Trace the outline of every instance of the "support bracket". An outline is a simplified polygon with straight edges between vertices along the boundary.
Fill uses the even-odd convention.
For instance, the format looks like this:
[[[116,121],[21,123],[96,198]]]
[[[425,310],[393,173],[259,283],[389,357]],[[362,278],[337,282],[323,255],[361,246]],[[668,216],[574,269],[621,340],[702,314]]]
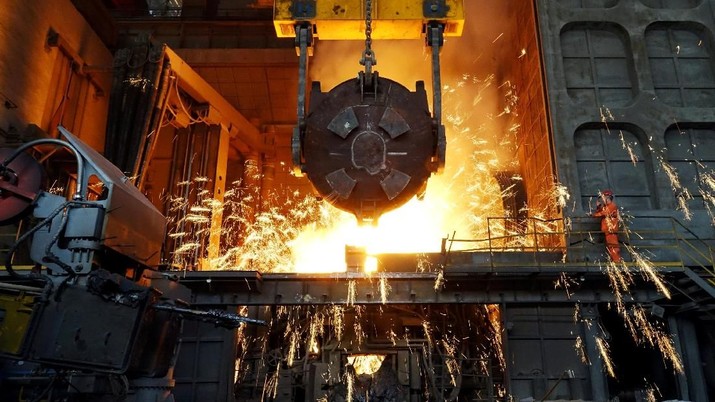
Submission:
[[[440,172],[444,169],[446,158],[446,138],[445,129],[441,121],[441,111],[442,107],[441,90],[441,78],[439,54],[444,42],[444,24],[434,21],[432,21],[425,26],[426,38],[426,45],[432,48],[432,72],[433,106],[433,129],[435,136],[435,140],[434,171]]]
[[[302,169],[303,165],[302,154],[302,141],[305,128],[305,115],[307,75],[309,53],[312,52],[313,38],[312,25],[305,23],[295,25],[296,38],[295,36],[295,43],[299,58],[299,71],[298,84],[297,107],[297,124],[294,128],[291,142],[292,152],[293,171],[296,176],[302,176]]]

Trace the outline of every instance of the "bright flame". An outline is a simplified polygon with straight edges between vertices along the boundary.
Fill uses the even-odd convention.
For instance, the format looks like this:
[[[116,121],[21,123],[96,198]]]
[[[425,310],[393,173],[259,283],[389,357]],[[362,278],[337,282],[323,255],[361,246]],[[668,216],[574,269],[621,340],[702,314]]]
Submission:
[[[377,372],[380,368],[386,356],[384,355],[371,354],[369,355],[352,355],[347,357],[348,362],[355,370],[356,375],[371,375]]]
[[[504,216],[503,198],[505,193],[494,176],[498,172],[515,171],[516,138],[518,127],[508,120],[516,114],[517,96],[516,87],[509,82],[498,82],[494,74],[486,73],[480,76],[471,71],[467,72],[445,71],[443,92],[443,122],[447,130],[448,144],[446,165],[443,173],[430,178],[423,199],[414,198],[404,205],[381,216],[376,226],[359,226],[354,216],[327,205],[321,210],[330,216],[328,225],[309,225],[300,229],[298,237],[290,242],[295,272],[337,272],[346,270],[344,250],[346,244],[365,248],[366,254],[440,252],[442,238],[455,232],[459,238],[482,239],[487,237],[487,216]],[[389,50],[384,57],[395,58],[395,64],[387,60],[382,75],[407,85],[430,74],[428,60],[417,60],[409,65],[420,71],[405,68],[404,58],[421,58],[420,44],[409,50],[388,41],[375,44]],[[316,53],[310,72],[327,88],[334,86],[353,75],[354,71],[346,67],[336,71],[335,53],[359,54],[350,44],[321,42],[322,49]],[[370,272],[378,267],[369,258],[365,264],[365,271]],[[325,55],[329,56],[326,63],[321,61]],[[391,71],[390,66],[401,66]]]
[[[346,270],[344,249],[346,244],[365,248],[367,254],[398,253],[439,252],[441,247],[441,238],[456,228],[445,219],[452,210],[449,204],[450,193],[428,192],[423,200],[413,199],[403,206],[383,215],[376,226],[359,225],[354,216],[331,207],[331,212],[335,217],[335,226],[329,227],[307,226],[290,244],[295,260],[294,271],[299,272],[333,272]],[[368,257],[365,264],[365,272],[377,271],[377,259]],[[462,220],[459,233],[469,233],[468,220]],[[452,211],[458,214],[462,211]],[[456,216],[451,218],[456,222]]]
[[[377,257],[368,255],[367,257],[366,255],[364,270],[366,273],[370,273],[375,272],[378,270],[378,261]]]

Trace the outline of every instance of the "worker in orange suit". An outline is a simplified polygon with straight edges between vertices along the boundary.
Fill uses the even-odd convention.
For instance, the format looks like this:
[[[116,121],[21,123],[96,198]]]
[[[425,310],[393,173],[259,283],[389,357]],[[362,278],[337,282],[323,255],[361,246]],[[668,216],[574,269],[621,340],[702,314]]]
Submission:
[[[596,211],[590,215],[601,218],[601,230],[605,236],[606,249],[612,262],[617,263],[621,263],[620,247],[618,239],[618,231],[620,222],[620,218],[617,205],[613,200],[614,196],[612,190],[603,190],[596,205]]]

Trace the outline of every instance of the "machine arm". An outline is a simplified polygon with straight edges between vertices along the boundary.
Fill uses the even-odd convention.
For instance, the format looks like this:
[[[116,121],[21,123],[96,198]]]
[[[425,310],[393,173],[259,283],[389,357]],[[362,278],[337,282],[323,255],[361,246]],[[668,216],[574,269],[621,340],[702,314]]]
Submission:
[[[239,327],[243,323],[265,326],[268,324],[264,321],[250,318],[223,310],[212,309],[208,310],[199,310],[181,307],[171,304],[164,303],[160,304],[156,304],[152,306],[155,310],[172,312],[178,314],[185,319],[191,319],[204,322],[212,323],[218,326],[231,329]]]

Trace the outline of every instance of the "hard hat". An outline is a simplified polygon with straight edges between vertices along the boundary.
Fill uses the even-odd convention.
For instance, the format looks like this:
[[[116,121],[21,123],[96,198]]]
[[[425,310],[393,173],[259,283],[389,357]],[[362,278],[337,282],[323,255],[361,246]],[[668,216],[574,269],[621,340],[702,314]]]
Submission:
[[[613,197],[613,192],[611,190],[607,189],[605,190],[604,190],[600,193],[604,196]]]

